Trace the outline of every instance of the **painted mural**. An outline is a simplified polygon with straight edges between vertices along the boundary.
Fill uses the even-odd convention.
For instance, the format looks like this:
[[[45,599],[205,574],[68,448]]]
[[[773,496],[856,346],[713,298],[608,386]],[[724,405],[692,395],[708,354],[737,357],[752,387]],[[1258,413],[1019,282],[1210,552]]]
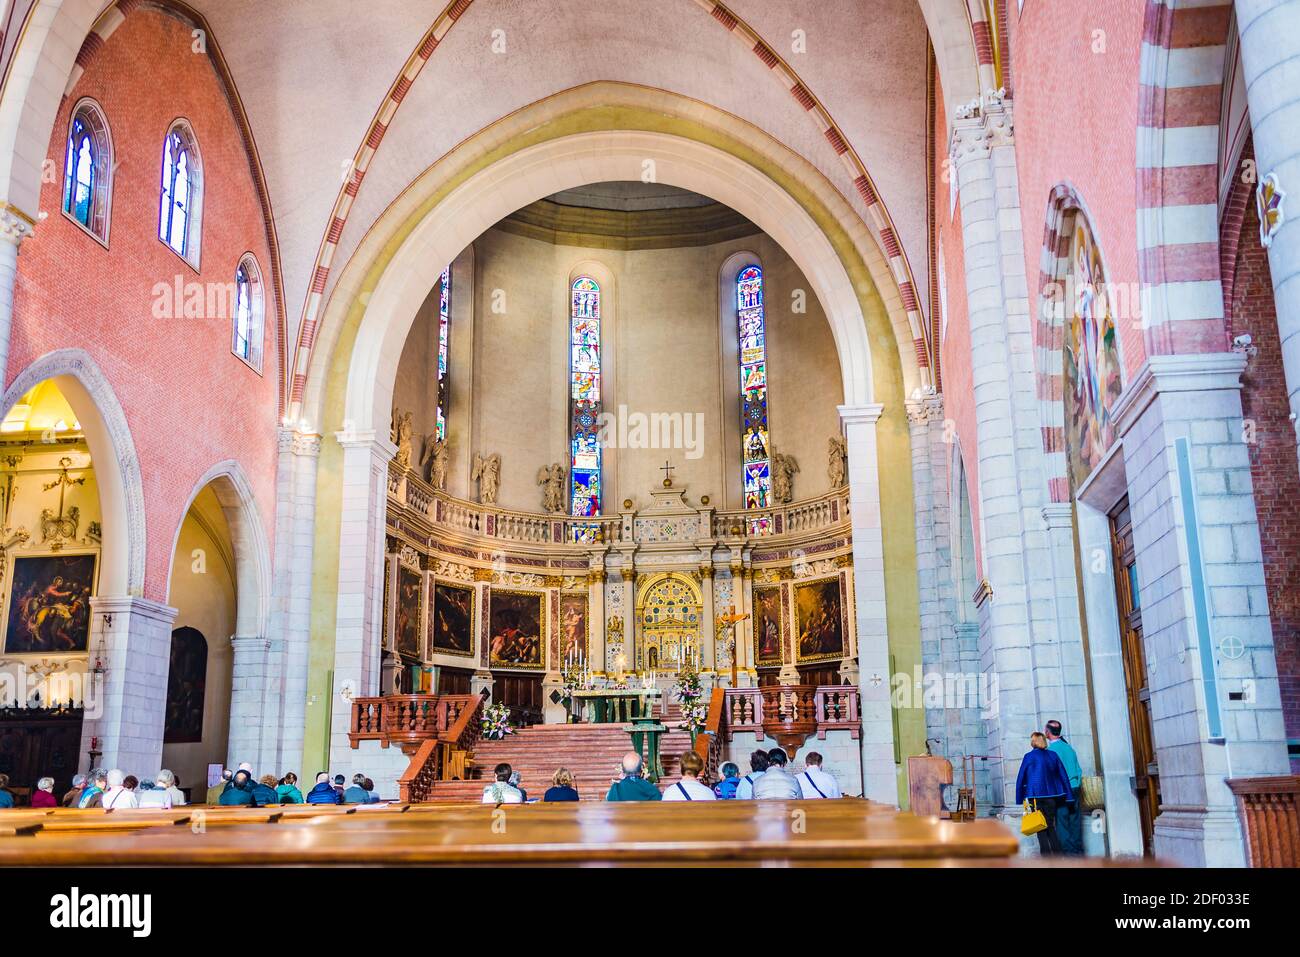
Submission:
[[[492,589],[490,597],[490,665],[494,667],[539,669],[543,667],[543,640],[541,623],[544,619],[542,594]]]
[[[584,594],[567,594],[560,596],[559,611],[561,642],[559,650],[561,662],[586,662],[588,654],[588,597]]]
[[[398,566],[396,613],[395,626],[394,630],[396,651],[403,655],[414,658],[420,657],[420,631],[422,588],[422,576],[417,572],[403,565]]]
[[[753,588],[753,602],[755,657],[755,663],[759,666],[781,665],[782,659],[782,639],[780,587]]]
[[[1064,424],[1070,482],[1077,489],[1099,463],[1116,438],[1111,411],[1122,389],[1116,329],[1111,299],[1103,270],[1100,253],[1086,224],[1077,216],[1072,234],[1069,263],[1068,302],[1071,307],[1064,333]]]
[[[797,655],[800,662],[822,660],[842,657],[844,653],[844,638],[839,577],[795,585],[795,616],[797,632]]]
[[[88,644],[90,617],[90,597],[94,594],[97,554],[60,555],[21,556],[14,558],[8,607],[5,651],[9,653],[49,653],[86,652]]]
[[[433,589],[431,651],[438,653],[469,656],[473,654],[473,623],[474,589],[441,582],[435,582]]]

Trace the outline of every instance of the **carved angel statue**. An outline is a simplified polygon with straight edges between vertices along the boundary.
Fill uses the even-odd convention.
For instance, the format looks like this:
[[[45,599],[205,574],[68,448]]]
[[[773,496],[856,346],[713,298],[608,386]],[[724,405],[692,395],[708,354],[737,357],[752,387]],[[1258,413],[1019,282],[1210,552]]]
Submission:
[[[834,436],[829,439],[828,452],[828,472],[831,488],[842,488],[847,482],[847,447],[846,440],[841,436]]]
[[[470,480],[479,482],[479,500],[481,504],[490,505],[495,505],[498,491],[500,466],[500,456],[497,452],[487,456],[476,453]]]
[[[445,490],[445,486],[449,461],[449,453],[446,439],[438,439],[435,433],[430,433],[426,438],[420,464],[421,469],[427,468],[426,473],[427,479],[436,490]]]
[[[566,470],[559,462],[549,466],[544,466],[538,471],[537,482],[542,488],[543,510],[547,512],[565,512],[565,499],[564,490],[566,474]]]
[[[395,408],[393,412],[393,426],[394,440],[397,446],[397,450],[394,460],[399,468],[406,469],[410,467],[412,455],[412,421],[413,415],[410,411],[400,412]]]
[[[790,502],[793,497],[793,476],[800,471],[796,460],[792,456],[774,451],[771,461],[771,468],[773,495],[774,501],[782,504]]]

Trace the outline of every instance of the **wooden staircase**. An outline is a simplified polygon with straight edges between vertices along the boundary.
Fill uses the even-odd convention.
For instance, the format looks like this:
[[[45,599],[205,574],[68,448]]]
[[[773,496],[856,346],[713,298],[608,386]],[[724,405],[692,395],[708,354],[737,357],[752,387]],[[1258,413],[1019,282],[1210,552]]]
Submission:
[[[573,774],[582,801],[602,801],[613,780],[618,776],[621,757],[632,748],[626,724],[551,724],[522,728],[501,740],[492,741],[480,740],[474,754],[472,776],[469,780],[437,781],[430,786],[429,803],[480,803],[484,788],[493,780],[493,770],[498,763],[508,763],[518,772],[529,800],[540,799],[550,786],[553,773],[560,767],[567,767]],[[691,748],[690,733],[680,728],[680,710],[670,707],[666,718],[661,719],[671,730],[661,738],[661,759],[666,773],[659,783],[661,788],[680,777],[680,755]]]

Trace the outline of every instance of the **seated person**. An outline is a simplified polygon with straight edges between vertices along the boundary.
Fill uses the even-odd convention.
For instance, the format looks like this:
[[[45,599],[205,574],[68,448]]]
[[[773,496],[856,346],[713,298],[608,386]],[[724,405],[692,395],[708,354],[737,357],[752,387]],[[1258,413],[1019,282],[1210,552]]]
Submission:
[[[575,802],[580,800],[579,794],[575,787],[575,781],[571,772],[566,767],[560,767],[553,775],[553,786],[545,792],[542,800],[547,803],[556,802]]]
[[[337,804],[342,803],[341,796],[331,783],[328,771],[320,771],[316,777],[316,784],[306,795],[306,804]]]
[[[786,771],[787,757],[785,751],[780,748],[773,748],[768,753],[768,766],[762,777],[757,780],[753,786],[753,797],[757,800],[790,799],[799,799],[803,797],[802,790],[797,779]]]
[[[822,756],[817,752],[809,752],[805,758],[805,770],[796,776],[805,798],[820,799],[838,799],[843,795],[836,779],[822,769]]]
[[[370,792],[365,788],[366,776],[362,773],[355,773],[352,780],[352,786],[346,789],[343,795],[342,803],[351,804],[368,804],[371,800]]]
[[[250,772],[240,768],[233,776],[229,786],[221,795],[218,802],[220,806],[254,806],[253,786]]]
[[[53,793],[54,783],[53,777],[43,777],[37,783],[36,789],[31,794],[31,808],[50,808],[58,806],[58,800]]]
[[[666,788],[662,796],[663,801],[689,801],[704,800],[711,801],[717,799],[712,790],[697,779],[705,764],[696,752],[689,751],[682,754],[680,761],[682,778]]]
[[[731,762],[726,762],[721,769],[723,779],[716,784],[713,789],[716,797],[721,800],[735,799],[737,795],[737,788],[740,782],[739,769],[737,765]]]
[[[524,804],[524,797],[521,791],[510,783],[512,775],[511,765],[507,763],[499,763],[494,770],[494,782],[485,787],[481,804]]]
[[[304,804],[304,798],[297,784],[298,780],[294,772],[287,772],[280,781],[276,788],[281,804]]]
[[[654,801],[661,800],[662,796],[656,786],[642,777],[642,760],[640,755],[635,752],[628,752],[623,758],[621,763],[622,779],[613,782],[606,796],[606,801]]]
[[[768,766],[767,752],[759,749],[753,752],[750,757],[751,772],[739,780],[736,790],[736,798],[744,800],[753,799],[753,786],[763,774]]]
[[[266,774],[252,784],[252,792],[255,805],[260,807],[275,806],[280,805],[280,797],[276,790],[277,780],[274,774]]]
[[[155,776],[154,787],[140,792],[139,799],[139,807],[152,807],[168,809],[186,805],[184,794],[175,785],[175,776],[171,771],[163,769]]]

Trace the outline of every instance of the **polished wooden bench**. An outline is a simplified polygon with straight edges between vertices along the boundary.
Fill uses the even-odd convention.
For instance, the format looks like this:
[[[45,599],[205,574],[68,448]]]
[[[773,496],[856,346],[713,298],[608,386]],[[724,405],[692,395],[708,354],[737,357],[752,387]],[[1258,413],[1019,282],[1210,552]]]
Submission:
[[[577,864],[686,865],[858,865],[874,863],[1006,862],[1018,852],[1018,840],[1005,826],[991,820],[960,824],[904,814],[859,800],[838,801],[584,803],[493,806],[473,805],[368,807],[274,815],[269,809],[258,823],[238,809],[205,809],[205,823],[225,822],[196,834],[192,827],[158,825],[122,830],[88,828],[43,830],[0,838],[0,865],[231,865],[264,864],[299,865],[358,864],[479,865]]]

